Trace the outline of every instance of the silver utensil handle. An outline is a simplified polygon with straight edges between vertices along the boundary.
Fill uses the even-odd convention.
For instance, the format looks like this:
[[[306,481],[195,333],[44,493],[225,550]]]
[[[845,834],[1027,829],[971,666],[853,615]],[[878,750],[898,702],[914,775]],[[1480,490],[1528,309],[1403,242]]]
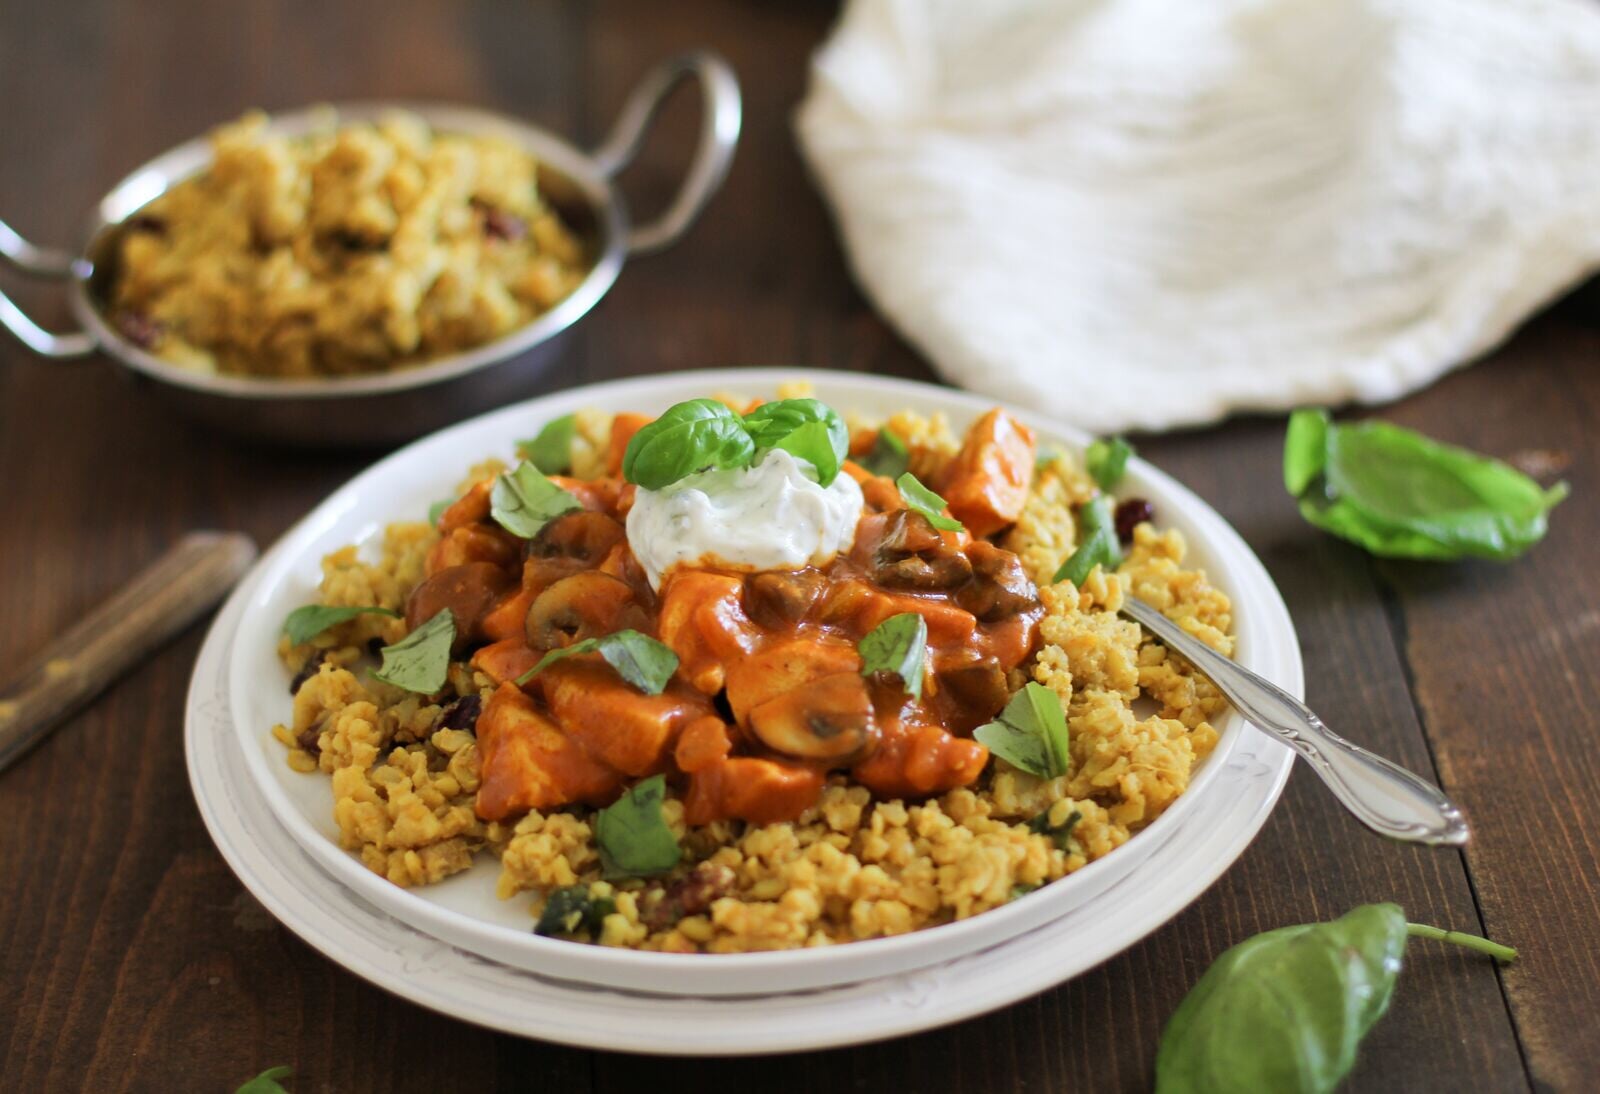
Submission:
[[[0,291],[0,323],[30,349],[42,356],[53,358],[72,358],[87,355],[95,349],[93,337],[84,332],[52,333],[37,325],[10,298]],[[77,259],[69,253],[37,247],[19,235],[4,221],[0,219],[0,258],[23,273],[38,277],[65,278],[76,274]]]
[[[0,771],[126,671],[215,605],[239,580],[256,556],[255,544],[240,533],[196,532],[188,535],[114,595],[42,649],[22,671],[13,688],[0,695]]]
[[[679,82],[692,76],[701,84],[703,111],[696,151],[682,185],[665,211],[655,221],[635,226],[629,236],[629,253],[651,253],[671,245],[687,231],[727,175],[742,125],[742,99],[737,79],[731,67],[720,57],[706,50],[675,57],[651,70],[630,95],[606,139],[592,154],[601,172],[609,179],[629,164],[642,146],[649,124],[670,92]]]
[[[1307,706],[1272,683],[1212,650],[1150,605],[1129,596],[1121,609],[1212,681],[1251,724],[1288,744],[1302,757],[1348,810],[1375,832],[1398,840],[1434,845],[1462,845],[1468,840],[1468,827],[1458,808],[1436,787],[1398,765],[1334,734]]]

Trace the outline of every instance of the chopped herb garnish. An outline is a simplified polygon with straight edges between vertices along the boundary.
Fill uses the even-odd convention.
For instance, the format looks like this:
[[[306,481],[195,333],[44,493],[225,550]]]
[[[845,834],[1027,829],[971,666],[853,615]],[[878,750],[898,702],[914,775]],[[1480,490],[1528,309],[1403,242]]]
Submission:
[[[799,459],[808,462],[816,470],[818,485],[828,487],[838,475],[841,458],[835,449],[826,424],[819,422],[810,422],[800,426],[779,440],[773,447],[787,452]]]
[[[437,528],[444,513],[454,503],[454,499],[442,499],[431,504],[428,511],[428,522]]]
[[[662,808],[665,798],[665,780],[663,775],[655,775],[639,783],[625,793],[613,804],[595,815],[594,830],[605,878],[648,877],[668,872],[682,860],[680,846],[663,816]]]
[[[491,491],[491,517],[505,529],[522,538],[531,539],[550,521],[564,513],[583,508],[578,499],[549,480],[530,461],[523,461],[516,468],[497,477]]]
[[[812,398],[796,398],[764,403],[745,415],[743,420],[757,452],[772,448],[780,448],[811,463],[817,469],[819,485],[829,486],[837,474],[839,466],[848,455],[849,443],[848,431],[839,415],[824,403]]]
[[[283,631],[292,645],[302,645],[332,627],[363,614],[379,614],[398,618],[400,613],[380,606],[334,606],[318,604],[300,606],[290,613],[285,621]]]
[[[587,639],[549,652],[532,668],[515,680],[519,686],[526,683],[556,661],[579,654],[598,653],[628,683],[643,692],[654,695],[662,692],[679,665],[678,656],[666,645],[635,630],[626,629],[603,637]]]
[[[1042,778],[1055,778],[1067,773],[1069,760],[1067,725],[1059,698],[1053,690],[1035,682],[1030,682],[1012,697],[996,720],[978,727],[973,733],[974,738],[989,748],[992,753],[1016,767]]]
[[[927,639],[927,623],[920,614],[908,612],[892,616],[880,623],[859,642],[858,649],[862,658],[861,674],[868,677],[880,671],[900,677],[907,694],[914,699],[921,699]]]
[[[872,447],[861,461],[861,466],[873,475],[896,479],[909,470],[909,451],[907,445],[896,433],[882,426],[878,431]]]
[[[711,468],[741,468],[749,466],[755,454],[755,444],[741,417],[720,401],[701,398],[678,403],[634,434],[625,451],[622,472],[626,480],[646,489],[661,489],[690,475]]]
[[[911,472],[906,472],[896,480],[900,495],[910,509],[922,515],[937,529],[953,531],[961,530],[963,526],[960,521],[943,513],[946,503],[944,499],[926,487]]]
[[[550,893],[534,929],[537,935],[573,935],[581,930],[597,936],[605,917],[615,912],[616,904],[611,897],[592,897],[588,886],[580,884],[559,888]]]
[[[1051,810],[1048,808],[1028,821],[1027,827],[1033,832],[1050,837],[1055,846],[1064,852],[1069,850],[1070,835],[1073,829],[1082,819],[1081,813],[1073,809],[1059,825],[1052,825],[1049,820]]]
[[[435,694],[445,685],[449,665],[450,651],[455,638],[455,622],[450,608],[445,608],[396,643],[381,650],[382,664],[373,675],[376,679],[406,690],[423,694]]]
[[[289,1094],[279,1081],[293,1076],[293,1067],[281,1065],[266,1070],[236,1088],[235,1094]]]
[[[1090,475],[1103,491],[1113,491],[1124,476],[1128,460],[1135,450],[1123,437],[1096,440],[1089,445],[1085,453],[1085,465]]]
[[[1080,586],[1097,564],[1108,572],[1114,571],[1122,561],[1115,526],[1115,516],[1108,496],[1101,493],[1078,510],[1079,545],[1053,576],[1052,582],[1068,581]]]
[[[520,454],[535,465],[544,474],[564,474],[570,472],[572,465],[572,443],[576,433],[576,419],[574,414],[567,414],[546,423],[534,438],[517,442],[517,447]]]

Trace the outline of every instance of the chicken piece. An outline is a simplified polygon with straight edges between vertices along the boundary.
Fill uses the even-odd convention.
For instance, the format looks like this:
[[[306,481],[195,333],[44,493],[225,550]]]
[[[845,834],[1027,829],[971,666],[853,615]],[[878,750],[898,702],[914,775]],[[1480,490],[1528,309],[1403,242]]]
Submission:
[[[852,778],[881,798],[924,797],[968,785],[977,779],[988,760],[988,749],[974,740],[955,737],[937,725],[906,724],[894,719],[884,719],[878,747],[851,770]]]
[[[612,421],[607,454],[607,471],[610,476],[617,477],[621,475],[627,447],[636,433],[654,420],[651,416],[628,412],[616,414]]]
[[[502,595],[478,620],[478,629],[484,639],[496,642],[515,637],[519,642],[523,640],[526,617],[536,595],[533,589],[516,588]]]
[[[547,810],[578,802],[602,806],[615,798],[622,785],[622,775],[595,760],[534,707],[533,700],[512,683],[503,683],[491,696],[477,722],[477,737],[482,758],[481,782],[476,801],[477,816],[488,821],[502,821],[532,809]]]
[[[519,634],[479,648],[473,655],[470,663],[473,668],[486,674],[498,684],[516,680],[536,665],[541,658],[542,654],[529,648]]]
[[[711,701],[682,683],[672,684],[660,695],[646,695],[626,683],[597,655],[568,658],[550,665],[539,676],[550,711],[564,733],[601,762],[629,776],[639,777],[663,770],[680,731],[693,720],[712,713]]]
[[[728,726],[720,717],[709,715],[696,719],[688,724],[680,734],[674,751],[674,762],[680,771],[691,774],[725,760],[731,752],[732,742]]]
[[[940,491],[952,515],[962,522],[974,537],[990,536],[1016,521],[1026,501],[1034,468],[1036,440],[1032,430],[998,407],[983,415],[969,430],[962,447],[942,476]]]
[[[748,725],[751,709],[828,675],[859,672],[861,659],[854,646],[845,641],[812,635],[770,642],[754,655],[733,660],[727,665],[726,680],[727,700],[737,722],[742,726]]]
[[[685,800],[685,822],[691,825],[703,825],[719,819],[738,819],[752,824],[763,825],[793,820],[816,802],[824,786],[824,772],[818,768],[758,757],[730,757],[690,773],[688,790]]]
[[[458,527],[442,537],[431,549],[425,563],[425,574],[430,577],[445,569],[474,562],[487,562],[504,569],[513,569],[521,549],[521,540],[497,526],[479,522]]]
[[[756,647],[757,631],[744,612],[741,597],[743,582],[735,576],[687,570],[670,576],[662,591],[657,626],[660,639],[680,658],[680,671],[695,688],[710,696],[722,690],[725,679],[725,665],[745,657]]]
[[[446,535],[458,528],[488,520],[491,512],[491,492],[496,478],[492,476],[477,482],[460,498],[447,507],[440,516],[438,527],[442,535]]]

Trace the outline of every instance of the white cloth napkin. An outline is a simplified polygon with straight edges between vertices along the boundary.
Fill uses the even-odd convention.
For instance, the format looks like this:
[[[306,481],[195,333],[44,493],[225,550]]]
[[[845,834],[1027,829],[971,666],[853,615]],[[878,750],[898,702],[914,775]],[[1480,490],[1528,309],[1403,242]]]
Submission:
[[[1208,422],[1236,410],[1394,399],[1483,352],[1557,292],[1600,264],[1600,4],[1576,0],[853,0],[814,63],[811,87],[796,120],[803,149],[836,213],[858,281],[881,309],[951,382],[1104,432]]]

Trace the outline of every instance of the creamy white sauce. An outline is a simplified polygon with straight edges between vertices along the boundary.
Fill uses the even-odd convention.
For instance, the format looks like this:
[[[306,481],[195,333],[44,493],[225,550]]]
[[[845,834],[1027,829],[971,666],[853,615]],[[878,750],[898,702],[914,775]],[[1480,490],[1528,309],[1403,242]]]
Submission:
[[[640,488],[625,523],[630,547],[656,589],[673,567],[719,568],[751,572],[821,566],[851,547],[864,502],[860,486],[842,471],[826,489],[816,483],[810,465],[779,449],[768,450],[749,469],[704,471],[657,491]]]

